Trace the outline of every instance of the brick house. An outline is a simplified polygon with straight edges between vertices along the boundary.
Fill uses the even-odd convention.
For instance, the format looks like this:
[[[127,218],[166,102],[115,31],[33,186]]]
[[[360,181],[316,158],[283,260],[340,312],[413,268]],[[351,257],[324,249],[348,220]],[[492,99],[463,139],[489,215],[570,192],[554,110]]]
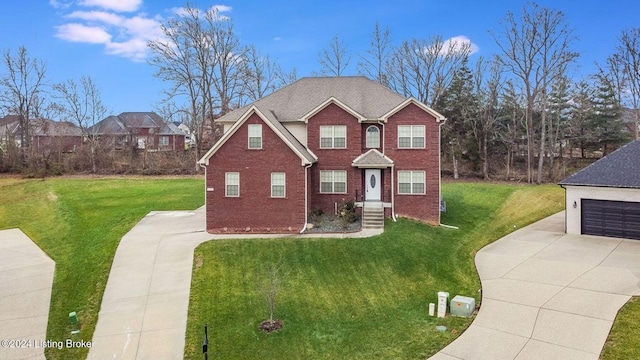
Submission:
[[[437,225],[440,221],[440,126],[444,123],[445,117],[413,98],[405,98],[366,77],[324,77],[320,78],[304,78],[253,103],[227,114],[216,121],[224,126],[224,135],[198,162],[206,171],[206,227],[210,233],[239,232],[302,232],[306,227],[310,212],[334,213],[337,204],[352,200],[361,208],[363,220],[376,214],[381,217],[406,217]]]
[[[84,138],[81,129],[73,123],[65,121],[54,121],[49,119],[39,118],[35,118],[30,120],[30,127],[28,143],[31,148],[36,152],[40,154],[49,153],[69,153],[77,151],[83,146]],[[21,147],[21,141],[22,129],[20,125],[20,118],[16,115],[8,115],[0,119],[0,148],[7,145],[8,142],[13,142],[17,147]]]
[[[93,136],[98,136],[104,140],[111,140],[115,149],[120,150],[128,147],[153,151],[172,151],[185,150],[185,133],[172,123],[166,121],[156,113],[152,112],[124,112],[116,116],[111,115],[97,123],[87,131]]]

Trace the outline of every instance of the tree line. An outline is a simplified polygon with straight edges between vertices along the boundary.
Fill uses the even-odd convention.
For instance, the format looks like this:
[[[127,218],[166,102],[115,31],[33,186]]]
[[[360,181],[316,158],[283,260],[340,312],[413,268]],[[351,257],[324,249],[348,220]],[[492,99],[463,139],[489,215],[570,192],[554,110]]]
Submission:
[[[558,163],[564,164],[566,159],[606,154],[633,138],[640,137],[640,28],[623,29],[612,53],[594,74],[578,79],[572,77],[580,54],[575,51],[578,36],[561,11],[527,2],[518,12],[508,12],[491,35],[500,51],[490,56],[474,56],[471,42],[445,40],[440,36],[394,41],[388,28],[376,23],[367,48],[357,56],[357,74],[366,76],[407,97],[411,96],[440,112],[448,118],[442,137],[443,158],[455,177],[465,168],[487,179],[497,176],[515,177],[516,168],[526,174],[526,182],[539,182],[557,179]],[[155,76],[168,85],[155,110],[168,120],[180,120],[190,127],[198,140],[194,158],[199,157],[221,133],[213,120],[234,109],[245,105],[297,80],[298,74],[296,67],[286,70],[253,45],[243,43],[235,32],[233,20],[217,13],[215,9],[203,10],[187,5],[180,14],[165,21],[162,27],[163,38],[147,43],[152,54],[147,63],[156,69]],[[16,53],[6,49],[3,54],[4,70],[0,79],[0,106],[5,114],[18,115],[22,129],[20,147],[29,147],[29,121],[38,117],[59,118],[76,123],[89,138],[88,130],[107,113],[98,90],[90,77],[84,76],[47,87],[45,62],[27,56],[27,50],[22,46]],[[348,45],[336,34],[318,54],[318,70],[313,76],[334,76],[357,75],[348,72],[352,57]],[[96,171],[94,156],[90,156],[91,171]],[[90,144],[91,155],[99,144]]]

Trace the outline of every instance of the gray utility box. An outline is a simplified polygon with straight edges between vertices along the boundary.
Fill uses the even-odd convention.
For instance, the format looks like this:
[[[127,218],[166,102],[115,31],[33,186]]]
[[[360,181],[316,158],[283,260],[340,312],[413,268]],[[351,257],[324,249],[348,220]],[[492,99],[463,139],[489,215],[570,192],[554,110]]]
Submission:
[[[475,309],[475,300],[474,298],[457,295],[450,301],[450,312],[452,316],[463,317],[470,317]]]

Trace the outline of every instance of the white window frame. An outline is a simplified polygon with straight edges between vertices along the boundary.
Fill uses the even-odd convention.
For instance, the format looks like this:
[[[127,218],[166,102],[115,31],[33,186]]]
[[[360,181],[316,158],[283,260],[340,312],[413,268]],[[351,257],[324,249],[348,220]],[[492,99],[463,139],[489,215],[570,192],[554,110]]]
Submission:
[[[425,125],[398,125],[398,140],[397,144],[399,149],[424,149],[426,146],[426,129]],[[408,128],[409,132],[409,136],[401,136],[401,128]],[[409,138],[409,146],[403,146],[401,143],[401,138]],[[422,142],[421,146],[416,146],[414,143],[415,140],[421,138],[422,138]]]
[[[226,172],[225,175],[225,197],[239,197],[240,195],[240,176],[238,172]],[[231,187],[236,187],[236,194],[233,194],[233,193],[229,191]]]
[[[320,185],[319,192],[322,194],[347,194],[347,170],[320,170],[320,177],[319,181]],[[336,191],[336,184],[340,184],[344,182],[344,191]],[[330,191],[323,191],[323,184],[331,184],[331,188]],[[336,174],[342,174],[341,177],[345,180],[341,181],[336,181]],[[329,181],[323,181],[323,177],[326,180],[331,180]]]
[[[397,173],[397,187],[399,195],[426,195],[426,172],[421,170],[399,170]],[[413,185],[422,184],[422,192],[417,192]],[[401,184],[409,184],[409,191],[403,191]],[[405,180],[408,174],[408,182]]]
[[[366,128],[365,137],[366,138],[365,143],[366,148],[379,148],[380,146],[380,142],[381,138],[380,134],[380,130],[377,126],[373,125],[370,126]],[[371,129],[375,129],[375,133],[378,137],[376,139],[370,138],[369,134],[370,134],[369,130]],[[375,144],[372,144],[373,140],[375,140]]]
[[[345,125],[328,125],[326,126],[320,126],[320,137],[319,135],[320,141],[319,147],[322,149],[347,149],[347,129]],[[344,146],[336,146],[336,139],[344,139]],[[324,146],[323,143],[323,139],[330,139],[330,145]],[[336,135],[336,130],[343,130],[344,136]]]
[[[248,149],[262,149],[262,124],[249,124],[248,127]],[[259,146],[253,145],[252,147],[252,139],[257,141],[259,142]]]
[[[286,196],[286,173],[282,172],[272,172],[271,175],[271,197],[274,198],[285,198]],[[282,194],[280,195],[274,195],[276,187],[281,187],[282,189]],[[281,175],[281,178],[278,177]]]
[[[169,145],[169,136],[165,135],[163,135],[159,137],[159,147],[168,147]]]

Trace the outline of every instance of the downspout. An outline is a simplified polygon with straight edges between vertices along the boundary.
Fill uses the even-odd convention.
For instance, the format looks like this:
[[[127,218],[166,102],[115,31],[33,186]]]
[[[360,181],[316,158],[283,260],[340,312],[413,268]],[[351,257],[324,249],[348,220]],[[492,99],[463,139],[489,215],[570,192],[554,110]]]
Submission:
[[[302,228],[299,233],[301,234],[307,229],[308,209],[308,170],[312,165],[313,164],[311,164],[305,165],[304,171],[305,173],[305,188],[304,199],[305,197],[304,205],[304,209],[305,219],[304,224]]]
[[[391,206],[392,218],[395,223],[397,221],[395,213],[394,192],[394,165],[391,165]]]
[[[438,167],[439,173],[438,171],[439,177],[439,192],[438,215],[438,222],[441,226],[450,227],[441,223],[441,204],[443,200],[442,194],[441,173],[441,128],[444,123],[445,123],[446,119],[445,117],[439,124],[438,128],[439,132],[438,141],[438,149],[439,169]],[[450,228],[454,228],[456,227],[452,227]]]

